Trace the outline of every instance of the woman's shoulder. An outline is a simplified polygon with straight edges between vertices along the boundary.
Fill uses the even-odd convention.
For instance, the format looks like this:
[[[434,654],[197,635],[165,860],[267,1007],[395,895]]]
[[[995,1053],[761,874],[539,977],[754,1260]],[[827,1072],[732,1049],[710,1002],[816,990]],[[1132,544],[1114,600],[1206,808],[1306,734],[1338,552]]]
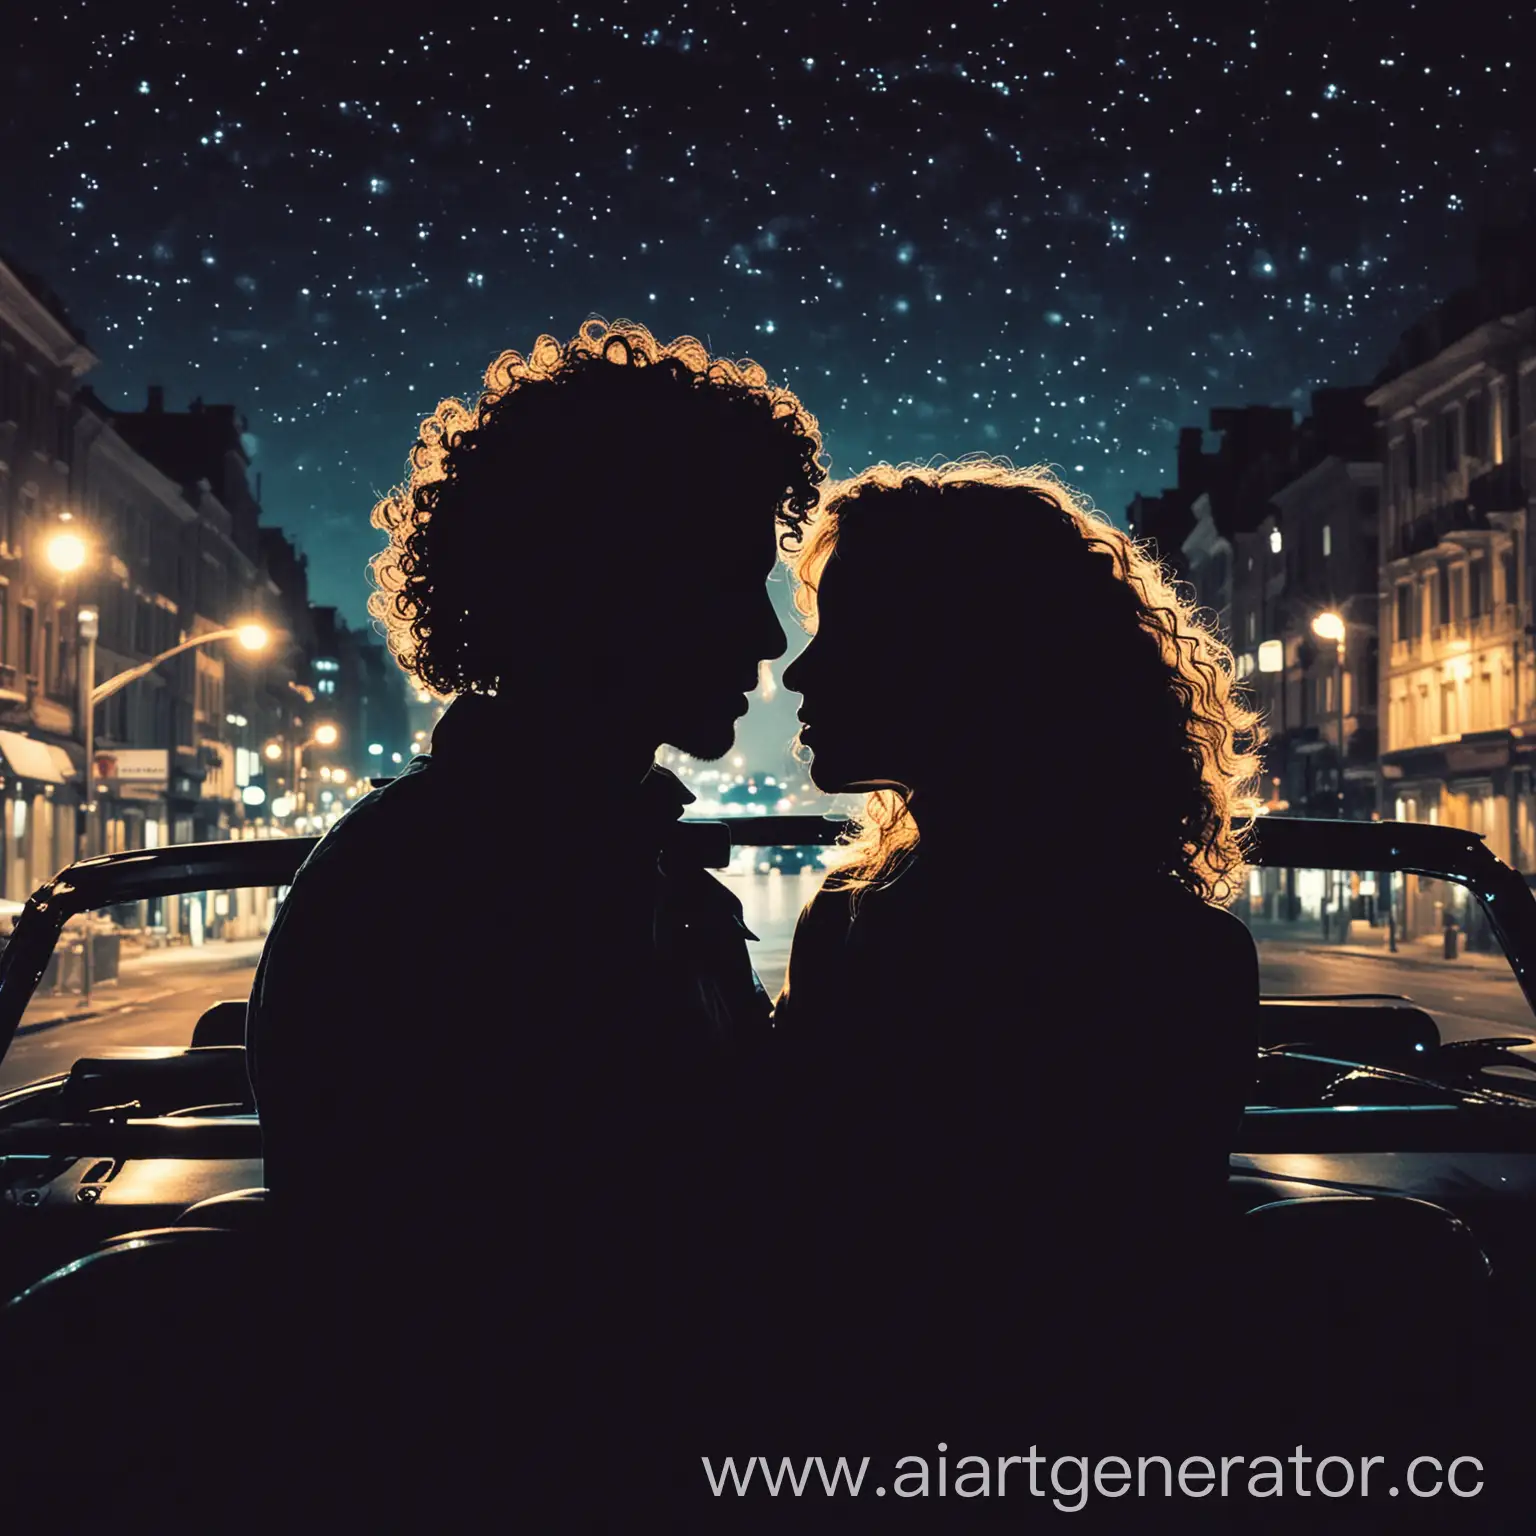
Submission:
[[[855,893],[845,885],[824,883],[804,906],[797,920],[792,943],[798,949],[836,945],[845,941],[856,912]]]
[[[1136,908],[1126,908],[1128,920],[1123,928],[1128,955],[1155,962],[1171,976],[1199,974],[1211,977],[1219,975],[1256,992],[1259,964],[1257,948],[1249,927],[1228,908],[1206,900],[1173,877],[1161,877],[1147,888]]]

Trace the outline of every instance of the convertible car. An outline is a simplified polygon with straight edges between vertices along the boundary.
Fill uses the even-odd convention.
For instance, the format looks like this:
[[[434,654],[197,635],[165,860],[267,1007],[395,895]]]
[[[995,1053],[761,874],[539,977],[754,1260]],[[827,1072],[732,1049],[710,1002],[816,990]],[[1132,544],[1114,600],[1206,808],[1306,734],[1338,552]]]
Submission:
[[[1252,928],[1264,963],[1263,1029],[1247,1116],[1230,1171],[1234,1219],[1258,1236],[1269,1306],[1299,1317],[1373,1318],[1394,1307],[1420,1353],[1458,1328],[1529,1306],[1536,1289],[1536,898],[1524,877],[1493,856],[1480,835],[1435,825],[1262,817],[1252,825],[1254,874],[1234,909]],[[260,1129],[243,1061],[244,999],[269,916],[315,839],[293,838],[174,846],[74,863],[30,898],[0,959],[0,1293],[0,1351],[115,1314],[113,1299],[229,1259],[264,1223]],[[79,914],[137,907],[202,941],[126,953],[117,980],[91,1001],[38,992],[67,923]],[[682,824],[676,833],[703,865],[727,870],[735,843],[765,850],[825,847],[843,826],[829,817],[759,817]]]

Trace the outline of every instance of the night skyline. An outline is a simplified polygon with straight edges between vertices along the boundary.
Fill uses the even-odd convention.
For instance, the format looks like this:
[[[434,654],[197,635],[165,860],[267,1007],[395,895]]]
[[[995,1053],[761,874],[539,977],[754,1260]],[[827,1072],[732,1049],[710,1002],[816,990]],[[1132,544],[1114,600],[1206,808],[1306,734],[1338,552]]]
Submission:
[[[103,362],[86,380],[114,409],[142,410],[148,385],[163,385],[168,408],[230,400],[248,417],[267,521],[293,533],[309,556],[312,597],[363,624],[373,502],[400,479],[420,421],[443,395],[473,396],[491,358],[549,331],[564,340],[590,315],[641,320],[663,339],[692,332],[721,354],[754,357],[819,415],[834,475],[872,462],[987,452],[1050,462],[1119,523],[1131,494],[1172,483],[1177,430],[1230,403],[1305,406],[1312,388],[1369,381],[1406,325],[1469,277],[1476,228],[1511,208],[1531,147],[1518,111],[1530,23],[1508,6],[1405,13],[1383,30],[1367,6],[1333,6],[1326,36],[1265,5],[1181,6],[1124,20],[1101,8],[1049,23],[1012,8],[945,8],[941,22],[882,7],[798,8],[789,24],[728,6],[542,8],[536,20],[501,21],[473,8],[440,25],[382,9],[360,31],[326,5],[220,6],[206,22],[176,5],[77,5],[32,16],[5,66],[9,130],[24,152],[6,157],[7,248],[57,290]]]

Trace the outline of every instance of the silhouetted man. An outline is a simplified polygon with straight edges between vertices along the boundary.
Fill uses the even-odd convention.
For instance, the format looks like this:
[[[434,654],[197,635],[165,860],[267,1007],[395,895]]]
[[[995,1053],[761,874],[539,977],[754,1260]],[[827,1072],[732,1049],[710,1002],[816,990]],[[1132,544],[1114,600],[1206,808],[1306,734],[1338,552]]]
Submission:
[[[490,369],[476,410],[448,400],[423,427],[408,482],[374,509],[390,545],[374,559],[372,608],[403,668],[450,703],[426,754],[349,810],[301,867],[267,941],[251,999],[248,1032],[273,1212],[304,1276],[305,1353],[296,1396],[334,1377],[340,1388],[321,1440],[365,1414],[353,1448],[371,1458],[370,1487],[410,1462],[443,1489],[504,1467],[511,1509],[562,1508],[579,1493],[604,1506],[603,1470],[618,1467],[616,1438],[635,1443],[709,1391],[702,1377],[739,1290],[731,1231],[736,1074],[768,1029],[768,1001],[749,964],[740,907],[676,827],[690,794],[653,760],[662,742],[705,760],[726,754],[763,662],[786,645],[765,587],[782,539],[796,539],[824,477],[815,419],[755,366],[715,360],[691,337],[663,347],[640,325],[589,322],[567,346],[543,336],[528,358],[507,352]],[[633,1476],[698,1478],[698,1445],[676,1461],[620,1472],[634,1502]],[[458,1475],[430,1459],[463,1453]]]

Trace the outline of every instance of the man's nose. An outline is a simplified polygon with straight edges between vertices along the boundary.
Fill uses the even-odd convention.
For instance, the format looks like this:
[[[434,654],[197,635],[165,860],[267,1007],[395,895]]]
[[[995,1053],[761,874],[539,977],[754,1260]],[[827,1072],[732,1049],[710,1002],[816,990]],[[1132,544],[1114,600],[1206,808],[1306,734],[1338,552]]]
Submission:
[[[758,654],[759,659],[773,661],[783,656],[787,649],[787,635],[770,599],[765,592],[761,609],[763,620]]]

